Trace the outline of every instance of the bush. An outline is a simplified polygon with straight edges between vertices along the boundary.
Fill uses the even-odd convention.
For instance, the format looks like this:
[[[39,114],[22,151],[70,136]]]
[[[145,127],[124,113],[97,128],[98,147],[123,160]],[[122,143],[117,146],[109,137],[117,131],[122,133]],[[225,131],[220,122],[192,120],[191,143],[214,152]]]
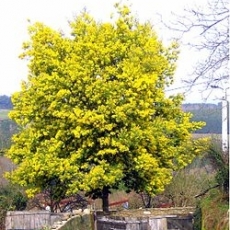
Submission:
[[[27,198],[22,190],[17,186],[10,185],[6,185],[1,187],[0,188],[0,230],[4,230],[5,228],[5,219],[7,211],[25,210],[27,203]]]
[[[174,173],[173,179],[171,183],[165,188],[164,196],[168,198],[172,203],[175,207],[191,206],[195,207],[197,203],[197,199],[195,197],[210,186],[211,186],[215,183],[214,178],[215,178],[215,174],[211,167],[209,166],[209,162],[203,163],[202,159],[198,158],[193,162],[193,164],[181,170]]]
[[[216,181],[220,186],[224,193],[229,193],[229,157],[228,153],[224,153],[222,152],[220,144],[215,140],[214,140],[207,153],[207,156],[210,160],[217,171],[216,177]]]

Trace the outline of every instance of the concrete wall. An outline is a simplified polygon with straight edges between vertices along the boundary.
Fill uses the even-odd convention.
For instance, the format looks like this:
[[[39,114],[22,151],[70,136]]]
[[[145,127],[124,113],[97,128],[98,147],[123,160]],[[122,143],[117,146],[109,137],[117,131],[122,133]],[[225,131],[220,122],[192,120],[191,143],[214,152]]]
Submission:
[[[127,230],[170,230],[174,229],[189,230],[193,230],[193,218],[190,214],[190,216],[185,216],[169,215],[167,216],[163,216],[135,217],[127,217],[123,218],[119,217],[101,217],[96,220],[96,222],[97,230],[108,230],[112,229]]]
[[[19,230],[38,229],[42,229],[46,227],[51,228],[54,230],[94,230],[94,224],[93,215],[89,213],[87,214],[80,212],[78,214],[70,213],[63,213],[55,214],[48,211],[38,211],[34,212],[30,211],[14,211],[10,212],[7,212],[7,215],[5,223],[6,227],[5,230],[11,230],[15,229]]]
[[[52,225],[52,220],[54,223],[55,219],[53,215],[51,219],[51,213],[47,211],[33,211],[35,212],[29,211],[8,211],[7,214],[5,222],[5,228],[6,230],[15,229],[40,229],[45,226],[49,226]]]
[[[117,214],[103,216],[105,215],[98,213],[95,219],[94,214],[88,210],[88,212],[62,213],[54,215],[49,212],[35,212],[37,213],[29,212],[8,212],[6,224],[7,226],[6,230],[17,229],[41,229],[42,226],[52,226],[52,230],[109,230],[113,229],[122,230],[170,230],[174,229],[193,230],[193,213],[181,215],[169,215],[165,214],[161,215],[152,215],[150,211],[143,211],[142,215],[130,216],[119,216],[119,211]],[[129,210],[125,212],[129,214],[133,211]]]

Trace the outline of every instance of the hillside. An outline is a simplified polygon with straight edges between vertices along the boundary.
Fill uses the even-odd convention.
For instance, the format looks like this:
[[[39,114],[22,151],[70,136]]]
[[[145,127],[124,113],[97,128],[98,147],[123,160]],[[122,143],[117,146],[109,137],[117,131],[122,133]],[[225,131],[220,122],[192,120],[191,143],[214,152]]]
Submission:
[[[197,131],[196,133],[200,133],[205,134],[209,133],[216,134],[221,134],[222,130],[222,112],[221,103],[216,104],[194,103],[196,104],[184,104],[182,105],[182,109],[187,112],[189,112],[193,114],[192,120],[195,121],[202,121],[206,122],[206,125],[202,129]]]
[[[8,109],[0,109],[0,120],[2,120],[9,119],[8,114],[10,110]]]
[[[0,95],[0,109],[3,110],[8,110],[12,109],[13,106],[11,101],[11,97],[4,95]]]

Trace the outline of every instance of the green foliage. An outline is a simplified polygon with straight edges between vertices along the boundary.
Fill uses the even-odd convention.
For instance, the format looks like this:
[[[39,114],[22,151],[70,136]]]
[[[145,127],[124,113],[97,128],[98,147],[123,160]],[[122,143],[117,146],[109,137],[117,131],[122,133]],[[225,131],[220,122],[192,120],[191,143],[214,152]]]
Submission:
[[[201,204],[198,204],[195,211],[194,215],[194,219],[193,228],[195,230],[202,230],[202,211],[200,205]]]
[[[229,229],[229,214],[228,216],[229,203],[229,158],[228,154],[222,152],[221,148],[221,144],[219,140],[212,138],[211,144],[201,160],[211,165],[213,169],[213,179],[211,180],[209,179],[205,185],[204,181],[201,181],[202,188],[197,205],[197,209],[195,214],[194,229],[197,230],[208,230],[210,229],[225,230]],[[212,186],[217,183],[219,184],[218,189],[216,187],[218,186]],[[208,176],[210,177],[211,173],[209,171]]]
[[[7,211],[18,211],[23,210],[27,207],[26,206],[27,199],[23,191],[17,186],[9,185],[7,185],[0,188],[0,198],[1,196],[0,203],[1,209],[7,209]]]
[[[20,56],[29,60],[29,72],[28,81],[22,84],[21,91],[14,94],[12,98],[14,107],[9,116],[23,129],[17,134],[13,136],[13,143],[7,155],[19,166],[9,177],[15,182],[26,187],[29,195],[33,195],[57,178],[64,193],[74,194],[82,190],[93,196],[108,197],[108,192],[123,183],[128,191],[132,189],[138,192],[145,191],[150,194],[160,193],[171,180],[173,171],[183,167],[192,161],[205,147],[204,143],[200,144],[198,140],[191,140],[191,133],[203,126],[203,122],[190,122],[191,114],[181,111],[182,96],[177,95],[167,98],[164,92],[165,88],[173,82],[173,76],[175,69],[178,51],[178,45],[174,42],[168,47],[164,47],[154,31],[150,23],[141,23],[131,15],[128,7],[116,5],[118,16],[114,23],[107,23],[97,22],[85,12],[78,16],[70,25],[72,30],[70,38],[40,23],[36,23],[29,28],[30,40],[24,44],[24,53]]]
[[[224,153],[222,152],[220,144],[219,144],[214,140],[213,140],[211,145],[207,152],[207,157],[210,158],[210,159],[212,163],[215,167],[217,171],[216,178],[216,182],[218,183],[225,193],[229,193],[229,157],[228,153]]]
[[[25,210],[27,203],[27,198],[25,194],[22,189],[21,189],[17,186],[16,186],[9,184],[10,185],[2,186],[0,188],[0,228],[1,230],[5,229],[4,227],[5,219],[7,211],[18,211]]]

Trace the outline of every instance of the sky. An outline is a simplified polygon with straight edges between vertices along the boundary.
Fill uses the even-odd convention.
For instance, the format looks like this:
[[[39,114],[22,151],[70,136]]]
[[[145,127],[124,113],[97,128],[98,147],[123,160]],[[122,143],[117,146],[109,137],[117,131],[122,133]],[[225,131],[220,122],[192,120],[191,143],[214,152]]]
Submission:
[[[68,21],[72,21],[75,15],[77,15],[85,8],[96,20],[105,21],[109,20],[111,12],[114,12],[114,3],[119,2],[116,0],[54,0],[0,0],[0,29],[1,33],[0,38],[0,95],[11,95],[15,92],[20,90],[20,84],[22,80],[26,80],[28,70],[26,62],[17,58],[22,51],[21,47],[23,42],[29,39],[27,31],[29,23],[28,18],[31,23],[40,22],[55,29],[64,31],[64,33],[69,33]],[[169,23],[176,18],[172,17],[172,12],[178,14],[183,14],[185,8],[191,7],[195,4],[200,4],[201,8],[205,6],[206,0],[178,0],[174,1],[164,0],[154,0],[150,1],[138,0],[126,0],[121,2],[131,5],[131,11],[142,22],[149,20],[153,23],[155,29],[160,39],[166,44],[172,40],[173,32],[166,29],[159,23],[161,14],[164,21]],[[181,79],[188,75],[199,58],[199,54],[195,53],[186,47],[181,47],[181,51],[177,65],[177,70],[175,74],[175,83],[167,94],[183,93],[188,90],[181,84]],[[203,102],[204,95],[198,93],[197,88],[186,94],[186,102],[190,103]],[[209,99],[217,104],[218,102],[215,96]]]

